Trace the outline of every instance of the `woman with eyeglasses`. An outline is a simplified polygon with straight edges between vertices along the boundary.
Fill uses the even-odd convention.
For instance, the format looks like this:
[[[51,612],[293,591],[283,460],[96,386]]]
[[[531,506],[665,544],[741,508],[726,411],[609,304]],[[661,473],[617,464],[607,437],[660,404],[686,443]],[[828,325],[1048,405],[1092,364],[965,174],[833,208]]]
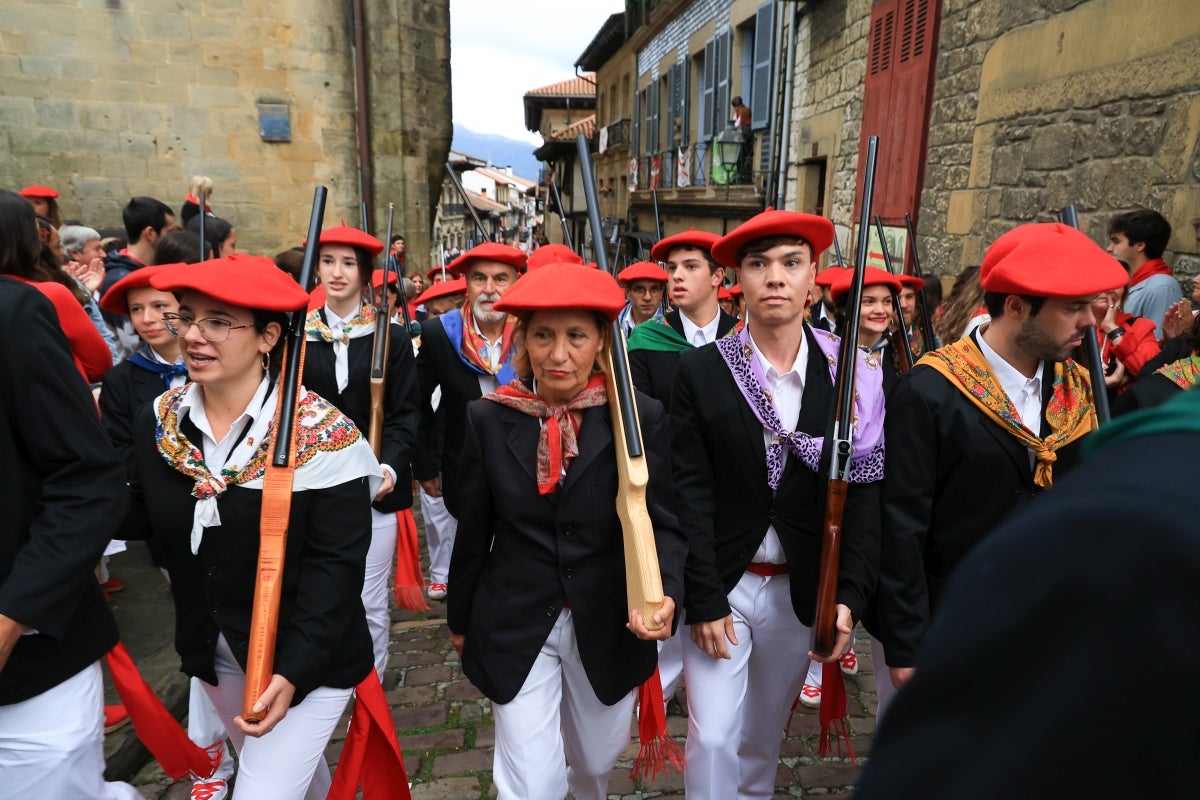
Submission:
[[[179,296],[178,311],[163,314],[166,326],[180,341],[191,384],[167,390],[140,412],[133,427],[134,505],[157,540],[170,573],[176,613],[176,643],[184,673],[201,679],[240,758],[234,798],[294,800],[325,797],[331,781],[323,752],[355,686],[370,674],[373,660],[370,636],[359,596],[369,539],[369,503],[380,483],[379,467],[367,443],[350,420],[317,394],[304,390],[296,423],[300,441],[295,463],[273,675],[257,703],[262,720],[248,723],[241,714],[257,566],[263,481],[279,391],[279,368],[290,316],[299,321],[308,295],[266,257],[232,256],[161,271],[150,278],[152,288]]]
[[[317,276],[325,297],[324,305],[309,312],[305,324],[307,345],[304,383],[347,415],[364,434],[369,430],[371,411],[371,366],[377,308],[371,301],[372,259],[384,250],[381,240],[343,224],[321,232]],[[384,420],[378,458],[385,476],[370,511],[371,541],[362,596],[372,637],[376,669],[382,680],[387,663],[390,623],[389,600],[389,573],[396,556],[399,514],[413,506],[410,454],[415,441],[419,416],[413,345],[403,326],[392,322],[388,327],[390,337],[384,398]]]

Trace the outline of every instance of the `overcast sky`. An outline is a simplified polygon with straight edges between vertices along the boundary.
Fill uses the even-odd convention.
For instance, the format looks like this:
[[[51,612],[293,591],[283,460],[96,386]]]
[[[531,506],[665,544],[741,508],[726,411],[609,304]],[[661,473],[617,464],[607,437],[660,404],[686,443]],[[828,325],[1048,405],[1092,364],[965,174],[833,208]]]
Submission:
[[[526,91],[574,76],[574,64],[610,14],[624,10],[624,0],[450,0],[453,113],[454,121],[474,131],[540,143],[540,137],[525,130],[522,98]]]

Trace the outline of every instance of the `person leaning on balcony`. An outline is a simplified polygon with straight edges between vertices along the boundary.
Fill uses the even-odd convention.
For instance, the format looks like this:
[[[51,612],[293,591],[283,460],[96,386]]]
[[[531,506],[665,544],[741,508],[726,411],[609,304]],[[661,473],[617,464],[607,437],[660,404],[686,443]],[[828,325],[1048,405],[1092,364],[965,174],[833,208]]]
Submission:
[[[733,111],[732,123],[735,130],[740,131],[742,138],[742,144],[738,160],[738,183],[750,183],[752,156],[754,149],[754,140],[751,128],[752,117],[750,108],[743,102],[743,98],[739,95],[732,98],[731,104]]]

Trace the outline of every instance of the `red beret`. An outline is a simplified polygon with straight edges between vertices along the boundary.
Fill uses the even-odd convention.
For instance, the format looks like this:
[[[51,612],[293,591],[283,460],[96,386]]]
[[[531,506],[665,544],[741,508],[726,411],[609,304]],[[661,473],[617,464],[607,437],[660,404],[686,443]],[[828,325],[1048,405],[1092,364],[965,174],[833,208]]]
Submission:
[[[26,198],[44,198],[53,199],[58,197],[59,193],[52,188],[41,185],[29,185],[19,191],[19,195]]]
[[[743,296],[743,290],[740,284],[734,284],[729,290],[731,297],[739,297]]]
[[[415,304],[419,305],[434,299],[465,293],[467,289],[465,278],[460,277],[452,280],[436,283],[432,285],[414,300]]]
[[[340,244],[365,249],[373,258],[383,252],[384,246],[379,239],[361,230],[346,225],[344,221],[338,226],[322,230],[319,240],[319,244]]]
[[[141,267],[132,271],[111,286],[100,299],[99,304],[101,309],[110,313],[122,315],[128,315],[127,294],[130,290],[149,287],[156,288],[151,286],[151,278],[165,270],[186,266],[182,263]]]
[[[309,299],[307,305],[308,310],[318,309],[324,306],[328,298],[324,287],[319,281],[309,294]]]
[[[829,287],[845,272],[849,271],[847,268],[838,266],[830,266],[818,273],[814,282],[818,287]]]
[[[834,242],[834,227],[831,221],[821,216],[791,211],[769,209],[756,215],[719,240],[712,248],[712,256],[725,267],[738,268],[738,254],[742,247],[758,239],[777,236],[789,236],[801,238],[810,244],[813,261]]]
[[[618,273],[617,278],[622,284],[628,284],[634,281],[647,280],[665,283],[669,280],[667,273],[658,263],[642,261],[633,264]]]
[[[656,261],[665,262],[671,250],[679,246],[686,246],[710,252],[720,236],[716,234],[691,228],[687,231],[664,238],[655,244],[651,250],[651,257]]]
[[[443,275],[443,267],[434,267],[426,273],[427,280],[431,283],[435,282],[437,279]],[[454,276],[447,267],[445,270],[445,280],[452,280]]]
[[[151,276],[150,285],[163,291],[195,291],[232,305],[249,309],[290,312],[306,308],[310,297],[292,277],[278,268],[270,257],[236,254],[220,258],[179,267]]]
[[[509,265],[519,271],[525,266],[527,258],[521,250],[500,243],[490,242],[485,242],[474,247],[455,258],[447,267],[447,271],[456,276],[465,276],[465,269],[474,261],[479,260],[497,262]]]
[[[493,305],[494,309],[511,313],[526,311],[558,309],[581,309],[598,311],[613,321],[625,306],[625,293],[610,274],[578,265],[555,263],[526,273]]]
[[[540,247],[528,256],[528,261],[526,267],[527,271],[531,271],[552,263],[583,264],[583,258],[564,245],[560,244],[548,244]]]
[[[729,289],[725,288],[723,285],[718,288],[717,296],[719,301],[724,300],[732,300],[733,296]]]
[[[376,269],[372,271],[371,282],[372,288],[380,288],[383,283],[383,276],[384,270],[380,269]],[[394,270],[389,270],[388,279],[388,285],[398,285],[400,275]]]
[[[1060,223],[1033,223],[1018,226],[999,237],[988,250],[981,266],[980,279],[985,291],[1006,294],[1021,294],[1045,297],[1077,297],[1095,294],[1125,285],[1129,277],[1119,262],[1080,231]]]
[[[907,288],[911,288],[915,290],[919,290],[923,288],[926,283],[924,279],[911,275],[904,274],[896,276],[903,286]]]
[[[871,286],[886,286],[893,292],[897,293],[901,290],[902,284],[898,277],[879,268],[867,266],[864,272],[864,287]],[[834,279],[830,286],[831,292],[835,299],[839,299],[850,291],[854,273],[853,269],[845,269]]]

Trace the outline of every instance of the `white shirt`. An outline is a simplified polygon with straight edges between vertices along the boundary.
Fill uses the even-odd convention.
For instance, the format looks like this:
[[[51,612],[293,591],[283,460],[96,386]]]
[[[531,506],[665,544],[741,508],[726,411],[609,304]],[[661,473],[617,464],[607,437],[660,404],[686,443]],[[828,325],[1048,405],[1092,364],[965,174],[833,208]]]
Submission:
[[[196,387],[196,391],[187,393],[180,403],[178,415],[181,420],[187,415],[202,435],[202,445],[205,463],[211,473],[219,475],[234,447],[240,439],[243,431],[263,412],[263,408],[269,388],[269,380],[264,376],[260,384],[243,413],[235,419],[222,439],[217,441],[207,416],[204,404],[202,387]],[[265,411],[273,415],[275,409],[271,408]]]
[[[689,319],[685,313],[679,313],[684,333],[684,337],[688,342],[697,347],[716,341],[720,317],[720,309],[718,308],[716,313],[710,322],[703,326],[698,326]]]
[[[764,356],[751,335],[750,340],[754,354],[763,367],[767,384],[765,388],[771,393],[781,424],[785,430],[793,431],[801,408],[808,355],[806,336],[802,336],[797,356],[788,372],[780,374]],[[773,525],[768,528],[763,541],[752,558],[752,562],[765,563],[784,563],[786,558],[776,530]],[[775,435],[764,427],[764,446],[768,448],[775,439]],[[782,456],[782,464],[786,465],[789,454],[785,446]]]
[[[182,364],[185,362],[181,354],[174,362],[170,362],[165,359],[152,347],[148,347],[150,358],[160,364],[169,365]],[[167,388],[174,388],[184,385],[188,380],[187,375],[173,375]]]
[[[472,323],[475,331],[485,343],[486,349],[485,355],[488,363],[494,368],[500,363],[502,352],[503,334],[494,342],[488,339],[481,331],[476,321],[472,317]],[[495,391],[499,386],[498,379],[493,375],[479,375],[478,378],[481,394],[485,395]]]
[[[1039,361],[1034,377],[1027,378],[998,354],[986,341],[981,331],[977,338],[980,348],[994,376],[1010,399],[1024,425],[1036,436],[1041,436],[1043,410],[1042,399],[1042,377],[1045,361]],[[1029,450],[1031,466],[1035,457],[1033,450]]]

